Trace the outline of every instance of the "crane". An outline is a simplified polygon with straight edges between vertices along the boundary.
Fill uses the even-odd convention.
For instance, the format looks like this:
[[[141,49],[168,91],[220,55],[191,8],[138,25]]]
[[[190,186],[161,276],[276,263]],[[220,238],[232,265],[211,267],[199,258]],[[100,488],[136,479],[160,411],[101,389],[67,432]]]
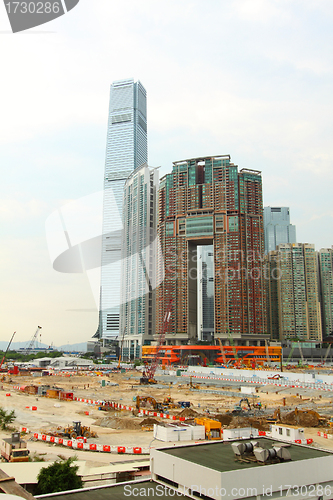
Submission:
[[[241,361],[238,356],[236,347],[235,346],[232,335],[228,327],[227,329],[227,333],[229,341],[229,343],[232,348],[235,360],[235,362],[234,366],[239,367]]]
[[[28,346],[28,347],[25,348],[24,354],[28,354],[31,350],[33,348],[34,342],[35,342],[38,335],[38,334],[42,328],[41,326],[38,326],[35,333],[34,334]]]
[[[173,299],[171,299],[168,305],[164,318],[163,327],[162,331],[159,336],[158,342],[154,356],[150,366],[146,366],[145,370],[144,370],[140,379],[140,384],[152,384],[156,383],[155,377],[155,373],[157,368],[159,358],[158,357],[159,352],[164,344],[166,332],[167,332],[171,317]]]
[[[16,333],[17,332],[14,332],[9,342],[6,350],[0,364],[0,370],[4,362],[6,356],[11,344],[14,337]]]
[[[120,345],[120,350],[119,354],[118,365],[117,369],[119,370],[120,369],[120,365],[122,356],[122,352],[124,340],[126,330],[126,326],[125,325],[123,332]]]
[[[304,360],[301,344],[299,340],[298,342],[299,352],[300,352],[302,367],[304,364]]]
[[[295,344],[293,345],[292,345],[289,355],[287,359],[287,363],[289,363],[290,359],[291,360],[293,352],[296,346]]]
[[[330,343],[327,348],[324,358],[323,365],[325,364],[331,348],[331,343]]]
[[[218,342],[219,342],[222,356],[223,360],[223,362],[225,365],[226,367],[228,364],[227,359],[224,351],[222,343],[220,338],[217,338]]]
[[[266,357],[268,365],[271,366],[271,360],[269,354],[268,342],[266,338],[265,341],[265,345]]]

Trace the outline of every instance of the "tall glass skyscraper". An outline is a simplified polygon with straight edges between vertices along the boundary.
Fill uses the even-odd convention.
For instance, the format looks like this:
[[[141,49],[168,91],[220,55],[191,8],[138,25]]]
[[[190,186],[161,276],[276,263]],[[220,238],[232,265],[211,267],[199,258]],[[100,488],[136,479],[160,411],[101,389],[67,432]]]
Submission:
[[[279,244],[296,243],[296,229],[295,225],[290,224],[290,211],[289,207],[264,207],[264,224],[265,246],[265,254],[276,249]]]
[[[139,166],[147,162],[147,130],[146,91],[140,82],[135,82],[131,79],[114,82],[111,86],[108,125],[105,169],[104,184],[103,225],[103,233],[101,267],[101,282],[99,327],[94,337],[112,339],[119,337],[119,322],[121,278],[121,248],[123,191],[125,183],[130,174]]]

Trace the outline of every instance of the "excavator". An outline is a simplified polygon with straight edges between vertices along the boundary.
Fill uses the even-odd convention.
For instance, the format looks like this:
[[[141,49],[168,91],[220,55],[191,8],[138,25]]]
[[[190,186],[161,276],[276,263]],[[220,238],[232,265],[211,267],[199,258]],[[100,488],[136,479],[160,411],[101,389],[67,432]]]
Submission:
[[[242,407],[242,403],[245,402],[247,405],[247,410],[245,411],[251,411],[251,408],[248,398],[242,398],[239,402],[239,403],[234,406],[234,411],[233,409],[232,414],[236,415],[240,415],[244,413],[244,411]]]
[[[139,412],[142,405],[142,403],[150,403],[154,410],[160,411],[164,409],[164,405],[161,403],[156,401],[153,397],[149,396],[136,396],[135,400],[136,402],[136,408]]]
[[[284,415],[290,418],[288,419],[293,419],[298,425],[299,419],[303,416],[310,415],[314,417],[317,421],[317,425],[321,426],[327,424],[327,418],[323,416],[319,415],[319,413],[313,410],[309,409],[301,410],[295,407],[294,411],[288,413]],[[280,408],[277,408],[274,413],[273,418],[265,418],[270,423],[277,423],[283,421],[283,416],[281,413]]]

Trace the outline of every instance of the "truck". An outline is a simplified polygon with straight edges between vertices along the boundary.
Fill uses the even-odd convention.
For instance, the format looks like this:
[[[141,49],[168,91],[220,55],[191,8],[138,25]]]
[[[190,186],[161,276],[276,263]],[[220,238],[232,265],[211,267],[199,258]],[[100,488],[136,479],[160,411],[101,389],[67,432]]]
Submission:
[[[26,441],[22,440],[19,432],[15,432],[11,434],[11,438],[4,438],[1,443],[1,456],[5,461],[10,462],[25,462],[29,461],[29,452]]]

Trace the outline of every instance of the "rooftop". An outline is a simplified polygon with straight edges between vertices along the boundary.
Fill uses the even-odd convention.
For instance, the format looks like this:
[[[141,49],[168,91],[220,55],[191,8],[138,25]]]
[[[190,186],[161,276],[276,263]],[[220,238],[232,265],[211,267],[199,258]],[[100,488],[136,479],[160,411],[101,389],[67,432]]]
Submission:
[[[205,444],[193,445],[171,448],[164,448],[157,451],[200,465],[219,472],[226,472],[251,468],[256,467],[262,467],[262,464],[255,462],[241,462],[236,459],[231,446],[232,441],[220,442]],[[302,446],[298,444],[290,444],[289,449],[293,462],[303,460],[315,458],[321,458],[327,456],[332,456],[331,452],[326,452],[318,449],[314,449],[307,446]],[[255,438],[255,442],[259,440],[261,446],[268,449],[281,444],[283,443],[273,439],[263,438]],[[253,440],[244,440],[244,442],[254,441]],[[283,442],[284,447],[287,443]]]
[[[80,490],[62,492],[58,494],[44,495],[36,496],[36,498],[54,498],[54,500],[123,500],[127,497],[131,498],[134,497],[145,497],[158,498],[161,500],[170,500],[170,497],[175,496],[170,494],[170,490],[165,486],[152,481],[131,481],[126,483],[111,485],[104,487],[88,488]]]

